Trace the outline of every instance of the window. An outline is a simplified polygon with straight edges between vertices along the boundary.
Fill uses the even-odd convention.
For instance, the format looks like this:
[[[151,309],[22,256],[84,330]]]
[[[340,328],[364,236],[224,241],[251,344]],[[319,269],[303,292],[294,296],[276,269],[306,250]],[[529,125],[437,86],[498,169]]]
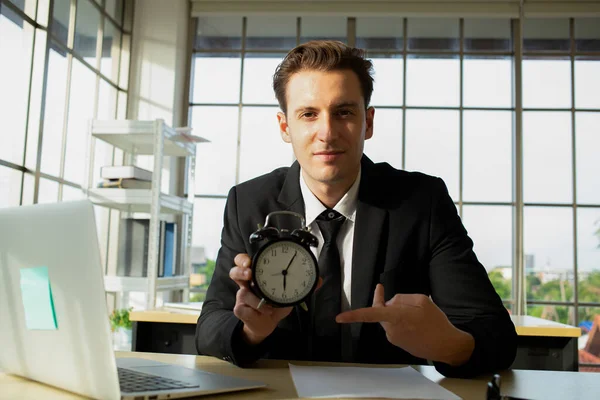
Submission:
[[[365,49],[374,66],[375,88],[371,103],[376,109],[374,137],[365,143],[365,153],[376,162],[385,161],[398,168],[420,171],[442,177],[475,246],[474,250],[508,309],[525,304],[525,313],[584,327],[600,309],[600,188],[599,182],[600,160],[600,20],[596,18],[525,19],[522,33],[514,20],[502,18],[433,18],[366,17],[328,19],[331,23],[323,24],[321,17],[199,17],[193,57],[190,120],[193,127],[213,141],[207,146],[199,146],[196,177],[196,207],[202,222],[195,221],[194,246],[203,247],[208,259],[214,260],[218,251],[223,209],[229,187],[282,165],[289,165],[294,157],[279,138],[274,116],[278,106],[271,89],[272,71],[292,46],[314,38],[338,39]],[[515,260],[524,266],[526,297],[512,292],[517,280]],[[515,234],[520,227],[513,222],[522,223],[524,258],[517,261]],[[257,163],[255,154],[261,151],[278,156]],[[522,142],[522,161],[517,159],[516,139]],[[522,109],[517,107],[516,92],[522,92]],[[521,73],[521,87],[515,87],[515,73]],[[211,168],[217,160],[221,166],[218,175]],[[523,58],[514,51],[522,42]],[[522,127],[515,126],[516,116],[522,117]],[[521,164],[519,176],[514,166]]]
[[[27,113],[27,100],[30,84],[31,63],[33,46],[33,39],[35,28],[27,23],[25,17],[7,6],[3,6],[0,11],[0,50],[3,60],[6,60],[5,55],[10,54],[11,62],[3,61],[0,66],[0,87],[4,95],[0,96],[0,118],[3,122],[3,131],[11,134],[3,133],[0,149],[0,159],[16,164],[22,164],[25,146]]]
[[[271,86],[273,72],[287,51],[297,43],[297,17],[280,17],[254,16],[249,18],[235,17],[209,17],[197,19],[192,64],[192,81],[189,118],[191,127],[211,141],[197,148],[195,183],[194,246],[202,249],[200,253],[205,255],[207,264],[193,265],[194,272],[203,271],[214,263],[219,248],[225,199],[230,188],[237,183],[250,179],[293,161],[292,148],[280,139],[276,116],[278,105]],[[194,300],[201,300],[209,281],[202,280],[200,286],[192,289]],[[256,157],[267,153],[269,157]]]
[[[131,2],[119,0],[92,1],[88,0],[20,0],[0,0],[0,58],[13,61],[0,63],[0,117],[4,127],[0,138],[0,207],[80,199],[87,143],[87,125],[90,118],[124,118],[126,111],[127,89],[131,32],[123,28],[133,20],[131,12],[125,12],[126,7],[132,8]],[[94,149],[97,168],[111,160],[115,152],[112,146],[100,144]],[[103,221],[108,223],[108,218],[100,220],[99,229],[103,230]],[[101,239],[108,242],[107,234],[102,234]],[[39,170],[40,179],[34,179]],[[38,151],[41,158],[38,166]]]
[[[558,19],[534,19],[525,21],[524,33],[523,88],[523,139],[524,159],[523,170],[525,266],[528,312],[532,315],[582,327],[581,343],[585,344],[586,336],[599,309],[600,296],[598,292],[600,271],[600,187],[598,183],[600,136],[597,128],[600,121],[600,104],[598,93],[600,86],[600,20],[592,18]],[[580,350],[580,362],[584,364],[594,359],[581,354],[587,350]]]
[[[493,283],[508,307],[512,301],[513,231],[511,218],[514,208],[512,197],[512,150],[514,109],[512,95],[513,36],[509,19],[484,19],[356,17],[356,44],[367,49],[367,56],[374,62],[375,86],[371,104],[376,108],[375,130],[373,138],[365,143],[365,153],[375,161],[385,161],[398,168],[421,171],[443,179],[475,244],[475,252],[489,273]]]
[[[198,17],[192,71],[190,124],[212,142],[198,147],[195,190],[199,215],[204,215],[202,224],[195,219],[195,246],[202,247],[208,260],[215,260],[218,251],[224,203],[230,186],[293,162],[291,147],[280,140],[275,116],[278,106],[272,88],[272,73],[288,50],[296,44],[315,38],[327,38],[349,42],[348,27],[355,25],[354,35],[357,45],[365,49],[374,66],[375,89],[370,103],[377,109],[374,137],[365,143],[365,153],[376,162],[385,161],[398,168],[421,171],[442,177],[459,209],[468,205],[469,217],[467,221],[486,267],[490,271],[497,267],[504,271],[498,284],[509,289],[503,297],[510,305],[512,275],[505,270],[512,271],[512,220],[504,217],[512,213],[512,90],[512,36],[510,20],[396,18],[392,17],[357,17],[350,26],[346,18],[328,18],[326,25],[320,17],[279,18],[252,16],[245,17]],[[502,216],[486,224],[480,216],[488,213]],[[202,203],[211,208],[209,213],[200,210]],[[269,158],[258,158],[255,154],[271,154]],[[487,129],[488,122],[493,121],[494,129]],[[219,173],[214,173],[214,165],[220,165]],[[493,73],[496,79],[487,79]]]

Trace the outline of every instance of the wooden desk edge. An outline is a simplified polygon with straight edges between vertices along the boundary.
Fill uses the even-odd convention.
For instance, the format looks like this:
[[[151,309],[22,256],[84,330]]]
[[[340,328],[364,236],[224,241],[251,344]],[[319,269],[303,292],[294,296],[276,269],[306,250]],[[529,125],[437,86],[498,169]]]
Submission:
[[[577,338],[581,336],[581,329],[574,327],[564,327],[542,326],[515,326],[518,336],[534,336],[557,337],[568,337]]]
[[[166,310],[155,310],[153,311],[132,311],[130,314],[130,320],[133,322],[148,322],[171,323],[196,324],[200,314],[200,311],[196,312],[174,312]]]
[[[130,314],[130,320],[140,322],[173,323],[192,324],[196,324],[201,311],[191,311],[183,310],[179,311],[163,309],[157,310],[141,311],[132,311]],[[581,332],[580,328],[569,326],[552,326],[542,325],[538,326],[532,325],[519,325],[515,324],[516,329],[518,336],[534,336],[557,337],[570,337],[577,338],[581,336]]]

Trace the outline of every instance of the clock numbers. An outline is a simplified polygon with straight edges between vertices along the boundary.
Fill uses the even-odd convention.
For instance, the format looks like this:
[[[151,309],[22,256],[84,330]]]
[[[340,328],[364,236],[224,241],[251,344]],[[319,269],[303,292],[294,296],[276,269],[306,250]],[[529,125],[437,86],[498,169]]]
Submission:
[[[283,241],[282,243],[269,244],[258,256],[253,272],[255,275],[254,282],[261,297],[283,306],[296,303],[303,300],[308,294],[310,288],[314,287],[316,271],[313,269],[315,262],[310,251],[295,243]]]

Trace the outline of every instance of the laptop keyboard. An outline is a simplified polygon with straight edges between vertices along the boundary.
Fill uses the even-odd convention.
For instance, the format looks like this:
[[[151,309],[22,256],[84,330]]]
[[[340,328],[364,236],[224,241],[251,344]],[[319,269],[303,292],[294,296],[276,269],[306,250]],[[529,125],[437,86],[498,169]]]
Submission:
[[[121,392],[134,392],[155,391],[170,390],[195,388],[200,386],[185,382],[144,373],[124,368],[117,368]]]

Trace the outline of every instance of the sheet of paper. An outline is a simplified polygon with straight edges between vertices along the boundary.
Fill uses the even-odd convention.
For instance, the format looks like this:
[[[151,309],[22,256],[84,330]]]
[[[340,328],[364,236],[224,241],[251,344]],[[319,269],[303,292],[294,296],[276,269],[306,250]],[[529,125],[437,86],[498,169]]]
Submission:
[[[48,271],[46,266],[39,267],[25,268],[20,268],[20,286],[27,328],[31,330],[57,330],[57,323]]]
[[[290,371],[299,397],[327,398],[342,397],[353,398],[364,397],[402,399],[427,399],[450,400],[460,399],[458,396],[426,378],[411,367],[391,368],[337,367],[323,367],[301,366],[289,364]]]

